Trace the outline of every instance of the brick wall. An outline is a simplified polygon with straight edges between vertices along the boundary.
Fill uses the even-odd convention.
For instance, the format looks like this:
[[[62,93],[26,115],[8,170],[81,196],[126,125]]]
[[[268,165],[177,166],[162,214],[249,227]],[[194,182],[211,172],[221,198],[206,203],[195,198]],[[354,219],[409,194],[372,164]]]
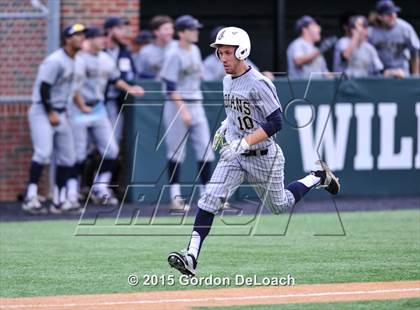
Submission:
[[[28,168],[32,154],[32,150],[27,119],[27,110],[30,102],[20,100],[19,102],[5,102],[5,96],[30,96],[34,79],[39,64],[46,55],[46,20],[42,18],[34,18],[30,19],[0,19],[0,100],[0,150],[0,201],[6,201],[15,200],[17,195],[25,189],[28,176]],[[130,20],[133,35],[135,35],[139,27],[140,0],[61,0],[61,27],[66,26],[74,22],[82,22],[89,26],[93,25],[102,27],[104,20],[107,16],[123,16]],[[31,5],[29,0],[25,1],[17,0],[0,1],[0,12],[18,13],[27,12],[37,12]],[[45,192],[47,181],[45,170],[41,190]],[[41,0],[45,5],[48,0]]]

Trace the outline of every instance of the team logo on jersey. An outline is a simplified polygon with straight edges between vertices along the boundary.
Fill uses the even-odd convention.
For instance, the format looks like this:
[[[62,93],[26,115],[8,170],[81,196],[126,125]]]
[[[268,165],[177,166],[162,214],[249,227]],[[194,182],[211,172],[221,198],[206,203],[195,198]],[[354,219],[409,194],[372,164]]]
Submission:
[[[232,94],[225,94],[224,97],[224,103],[225,107],[235,110],[246,115],[251,115],[250,103],[249,102],[237,97]]]

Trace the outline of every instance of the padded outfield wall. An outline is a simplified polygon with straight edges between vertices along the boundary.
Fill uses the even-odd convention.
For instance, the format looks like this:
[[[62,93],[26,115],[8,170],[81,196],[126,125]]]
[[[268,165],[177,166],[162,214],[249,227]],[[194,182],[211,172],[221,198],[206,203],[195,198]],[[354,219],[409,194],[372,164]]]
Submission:
[[[275,138],[282,148],[286,159],[285,184],[307,173],[318,156],[316,150],[319,145],[319,153],[337,173],[342,183],[341,197],[420,195],[420,79],[412,79],[402,80],[376,79],[340,80],[288,81],[284,79],[275,82],[284,111],[284,127]],[[126,191],[126,201],[167,202],[168,198],[167,165],[164,140],[165,130],[161,122],[164,100],[159,82],[141,81],[139,83],[148,91],[145,97],[136,100],[124,107],[127,123],[125,147],[128,168]],[[203,83],[205,111],[213,134],[225,116],[221,83]],[[192,195],[196,183],[197,167],[191,146],[188,146],[186,162],[182,165],[181,179],[183,184],[183,195]],[[238,200],[256,199],[256,193],[247,185],[243,185],[232,198]],[[319,193],[311,196],[320,197]]]

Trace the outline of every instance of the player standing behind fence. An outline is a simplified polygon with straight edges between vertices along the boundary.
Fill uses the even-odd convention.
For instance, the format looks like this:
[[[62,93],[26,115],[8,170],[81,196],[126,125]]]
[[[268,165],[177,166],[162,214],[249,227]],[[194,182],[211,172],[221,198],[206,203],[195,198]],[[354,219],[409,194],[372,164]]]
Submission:
[[[40,65],[33,89],[32,104],[28,112],[29,124],[34,153],[32,157],[29,180],[25,200],[22,207],[24,211],[33,214],[44,214],[48,211],[43,208],[38,198],[38,185],[44,166],[50,164],[53,150],[56,158],[56,187],[54,191],[53,203],[50,207],[50,212],[54,213],[73,212],[78,212],[80,209],[77,201],[69,201],[68,195],[75,197],[67,192],[67,182],[71,174],[71,168],[75,162],[74,144],[72,133],[67,114],[68,103],[72,93],[74,76],[74,58],[77,52],[81,48],[84,37],[85,26],[79,24],[75,24],[64,29],[62,35],[63,47],[48,56]]]
[[[377,50],[380,58],[384,65],[385,69],[385,75],[400,78],[408,77],[410,74],[410,61],[411,63],[411,73],[414,75],[420,75],[420,41],[414,29],[409,23],[402,19],[396,14],[400,12],[400,8],[396,6],[392,0],[382,0],[377,2],[376,6],[377,20],[374,21],[374,25],[369,28],[369,41]]]
[[[282,121],[282,109],[278,98],[276,89],[272,82],[247,64],[246,60],[250,53],[251,45],[248,34],[242,29],[235,27],[229,27],[221,30],[218,34],[215,42],[210,45],[216,49],[217,56],[222,61],[227,74],[223,81],[224,104],[227,116],[223,130],[218,130],[214,145],[215,149],[224,137],[228,143],[220,150],[221,158],[216,167],[211,179],[198,203],[199,209],[196,216],[191,238],[186,252],[173,252],[169,254],[168,259],[170,266],[187,275],[194,276],[201,247],[210,230],[215,215],[225,202],[246,179],[253,186],[264,205],[272,212],[276,214],[288,210],[315,186],[321,186],[333,194],[337,194],[340,188],[338,181],[326,164],[320,161],[318,169],[301,179],[290,184],[284,189],[284,165],[285,161],[281,148],[275,141],[273,135],[281,129]]]
[[[202,76],[202,63],[201,54],[195,43],[198,42],[199,30],[202,26],[198,20],[187,14],[176,19],[175,27],[180,40],[167,53],[163,67],[160,73],[160,77],[164,83],[164,88],[167,98],[164,108],[163,117],[166,130],[165,139],[169,164],[168,168],[169,176],[171,204],[171,210],[182,211],[189,208],[182,198],[179,181],[180,171],[179,165],[185,160],[186,144],[187,140],[191,139],[198,164],[198,169],[202,185],[206,185],[210,178],[211,168],[211,163],[214,159],[214,154],[209,146],[211,137],[207,120],[202,102],[203,96],[200,89]]]
[[[295,28],[296,31],[300,36],[292,42],[287,49],[288,71],[288,75],[290,78],[303,79],[308,79],[312,73],[315,73],[314,78],[319,78],[323,77],[320,73],[328,73],[328,69],[323,54],[335,45],[336,39],[335,37],[331,37],[324,40],[318,49],[314,44],[321,40],[321,27],[311,16],[304,16],[296,21]]]
[[[368,22],[364,16],[358,15],[350,17],[349,24],[348,23],[349,35],[339,39],[335,47],[334,56],[334,72],[345,72],[347,76],[356,78],[360,77],[364,77],[381,74],[383,67],[376,50],[367,40],[368,32],[367,28]]]
[[[178,43],[173,39],[174,31],[173,21],[171,17],[164,15],[159,15],[152,18],[150,22],[150,28],[154,37],[154,39],[152,43],[146,46],[141,50],[136,58],[136,67],[141,78],[150,78],[154,79],[157,78],[164,62],[164,58],[165,54],[170,48],[175,46]]]
[[[130,84],[133,82],[137,74],[131,54],[126,46],[128,38],[128,21],[119,17],[109,17],[104,24],[105,33],[107,36],[107,47],[106,51],[114,60],[121,75],[121,79]],[[115,129],[114,133],[118,143],[121,141],[123,133],[124,115],[120,111],[126,97],[127,93],[115,87],[115,85],[109,84],[106,93],[106,106],[110,120]]]
[[[144,91],[140,86],[131,86],[121,79],[119,70],[110,55],[103,51],[105,40],[103,33],[99,28],[89,28],[86,33],[86,38],[83,50],[78,53],[75,60],[75,85],[74,102],[77,107],[72,114],[72,125],[75,142],[76,157],[75,176],[72,180],[78,189],[78,181],[81,177],[88,150],[89,134],[103,159],[94,182],[94,186],[91,192],[91,198],[94,202],[115,205],[119,202],[108,186],[115,168],[119,150],[118,144],[113,134],[113,129],[104,104],[104,93],[108,82],[114,85],[117,89],[137,95],[143,95]]]

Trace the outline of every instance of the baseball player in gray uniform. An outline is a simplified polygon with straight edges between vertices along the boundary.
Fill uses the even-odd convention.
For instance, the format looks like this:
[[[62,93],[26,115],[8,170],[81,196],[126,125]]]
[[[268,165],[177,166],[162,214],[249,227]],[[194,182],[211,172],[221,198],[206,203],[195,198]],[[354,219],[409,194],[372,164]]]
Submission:
[[[32,102],[28,115],[32,142],[34,151],[31,164],[29,180],[25,200],[22,207],[25,212],[36,214],[43,214],[48,211],[42,206],[38,198],[38,185],[44,166],[49,164],[54,150],[56,160],[56,185],[53,203],[50,207],[50,212],[57,213],[79,211],[79,206],[76,201],[69,201],[67,195],[67,182],[71,174],[71,168],[75,163],[74,143],[72,133],[67,114],[67,109],[73,88],[74,72],[74,58],[77,52],[81,47],[84,37],[85,27],[81,24],[75,24],[64,29],[62,34],[64,46],[48,56],[40,65],[33,89]]]
[[[154,36],[154,39],[152,43],[144,47],[138,54],[135,59],[135,64],[140,77],[143,78],[149,78],[156,79],[158,76],[164,62],[165,53],[178,43],[173,39],[174,31],[173,21],[171,17],[164,15],[159,15],[152,18],[150,22],[150,28]]]
[[[412,26],[407,22],[399,18],[397,14],[401,9],[395,5],[393,1],[389,0],[382,0],[377,2],[376,9],[378,16],[378,25],[369,28],[369,41],[377,50],[380,58],[384,65],[385,69],[384,75],[400,78],[406,77],[410,75],[410,61],[411,63],[411,73],[415,75],[420,75],[420,43],[419,38]]]
[[[107,47],[106,51],[114,60],[121,74],[120,78],[131,85],[136,77],[137,73],[132,56],[127,46],[129,43],[128,29],[129,21],[123,18],[113,16],[106,19],[104,27],[107,37]],[[118,142],[120,142],[123,136],[124,120],[124,113],[119,113],[122,111],[121,108],[126,98],[126,92],[122,91],[111,83],[107,85],[106,96],[106,106],[111,123],[115,128],[114,135]]]
[[[194,276],[201,247],[210,230],[214,216],[221,207],[224,201],[229,198],[245,179],[252,184],[263,203],[275,214],[286,211],[295,204],[311,189],[315,187],[322,187],[334,195],[339,192],[340,186],[338,180],[324,162],[318,161],[319,168],[303,178],[284,187],[284,158],[280,146],[276,144],[273,135],[281,129],[282,119],[282,110],[275,87],[271,81],[246,63],[246,58],[250,55],[251,46],[248,34],[242,29],[235,27],[222,28],[215,41],[210,46],[216,49],[216,53],[223,65],[227,74],[223,81],[224,104],[227,117],[216,134],[213,145],[216,149],[221,141],[221,137],[225,138],[227,142],[220,151],[221,158],[204,193],[198,203],[199,210],[196,216],[192,235],[186,251],[180,252],[171,252],[167,258],[170,266],[189,276]]]
[[[115,62],[109,54],[103,51],[105,44],[105,38],[103,32],[98,28],[88,28],[83,50],[78,53],[75,60],[75,82],[74,103],[72,117],[72,126],[75,139],[76,163],[73,181],[78,190],[78,179],[81,177],[88,150],[89,133],[103,159],[94,182],[94,186],[91,192],[91,199],[96,203],[119,204],[108,186],[114,170],[119,151],[118,144],[113,134],[113,129],[104,104],[104,95],[107,84],[112,83],[117,88],[123,91],[143,95],[143,88],[130,85],[120,78],[120,73]]]
[[[189,208],[181,196],[179,180],[180,169],[179,164],[184,161],[187,140],[191,140],[199,166],[200,179],[203,186],[210,180],[211,163],[214,159],[214,154],[210,146],[211,137],[207,120],[202,103],[203,96],[200,89],[202,76],[202,61],[200,51],[194,43],[198,42],[199,29],[201,25],[198,20],[187,14],[178,18],[174,24],[180,40],[167,54],[160,74],[167,97],[167,101],[164,106],[163,118],[166,130],[165,139],[167,151],[170,192],[172,202],[170,210],[181,211]]]
[[[328,69],[323,54],[335,45],[336,41],[336,37],[331,37],[324,40],[323,41],[318,49],[315,45],[315,43],[319,42],[321,38],[321,27],[311,16],[304,16],[296,21],[295,28],[297,32],[300,36],[290,44],[287,50],[288,71],[288,75],[290,78],[303,79],[308,79],[311,75],[311,73],[319,73],[323,72],[328,73]],[[314,78],[322,78],[324,75],[316,74]]]
[[[348,77],[363,77],[381,74],[383,69],[383,65],[379,58],[377,51],[367,40],[368,30],[367,32],[368,21],[363,15],[357,15],[350,18],[348,27],[350,35],[340,38],[335,46],[334,57],[334,72],[345,72]]]

